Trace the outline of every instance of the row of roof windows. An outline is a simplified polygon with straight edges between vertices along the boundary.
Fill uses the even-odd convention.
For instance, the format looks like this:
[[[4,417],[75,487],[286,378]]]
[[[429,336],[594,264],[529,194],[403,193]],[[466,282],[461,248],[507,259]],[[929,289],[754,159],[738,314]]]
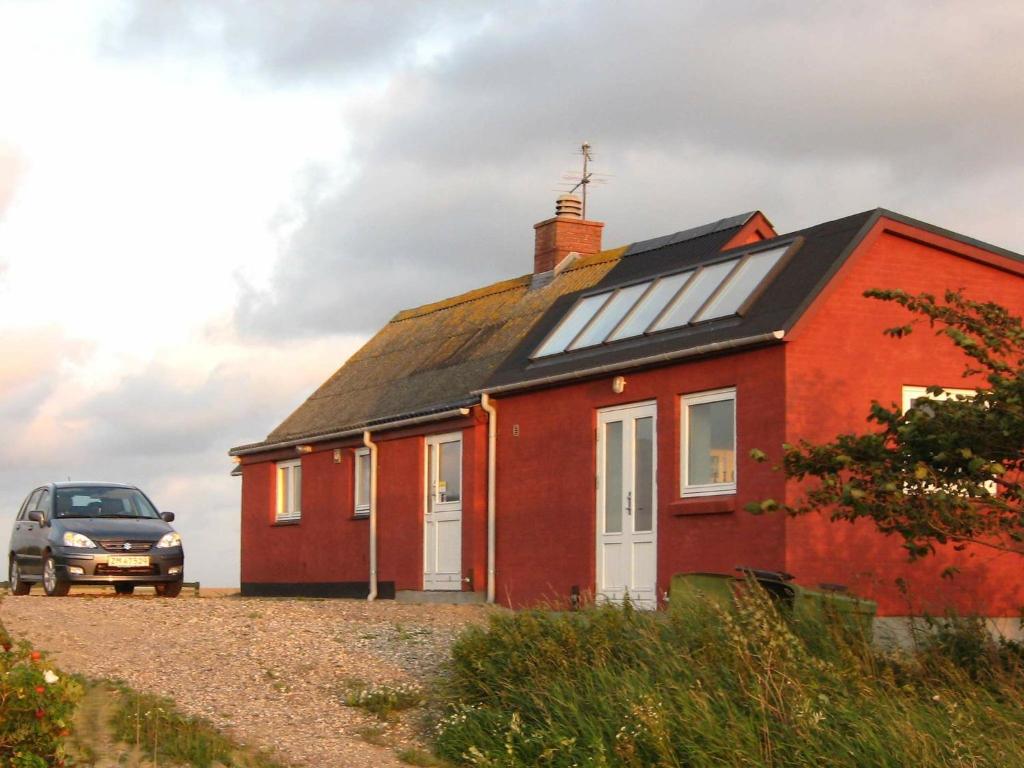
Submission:
[[[543,357],[700,322],[738,314],[758,288],[764,283],[792,245],[792,240],[784,245],[748,252],[738,257],[659,277],[611,290],[582,297],[536,350],[532,357]]]

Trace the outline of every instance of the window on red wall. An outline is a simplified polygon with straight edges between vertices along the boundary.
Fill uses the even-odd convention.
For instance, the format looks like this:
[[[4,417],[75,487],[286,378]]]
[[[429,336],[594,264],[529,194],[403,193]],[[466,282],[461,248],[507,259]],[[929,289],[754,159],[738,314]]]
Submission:
[[[369,516],[370,510],[371,466],[370,451],[366,448],[355,450],[354,461],[354,515],[359,516]]]
[[[276,521],[298,521],[301,516],[301,500],[302,482],[301,459],[277,462],[276,477]]]
[[[681,398],[681,447],[680,487],[682,497],[735,494],[737,481],[736,460],[736,389],[730,388],[686,395]]]

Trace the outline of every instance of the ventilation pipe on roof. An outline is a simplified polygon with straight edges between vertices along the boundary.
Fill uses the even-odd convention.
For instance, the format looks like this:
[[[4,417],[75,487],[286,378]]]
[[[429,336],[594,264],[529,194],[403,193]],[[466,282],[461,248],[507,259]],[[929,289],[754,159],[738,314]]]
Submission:
[[[484,392],[481,397],[481,407],[488,415],[487,493],[487,564],[486,597],[487,603],[495,603],[496,541],[496,455],[497,411],[488,394]]]
[[[370,528],[369,537],[369,591],[367,600],[372,601],[376,600],[378,589],[377,566],[377,510],[378,446],[371,440],[371,431],[363,431],[363,445],[369,449],[370,455],[370,500],[369,523]]]

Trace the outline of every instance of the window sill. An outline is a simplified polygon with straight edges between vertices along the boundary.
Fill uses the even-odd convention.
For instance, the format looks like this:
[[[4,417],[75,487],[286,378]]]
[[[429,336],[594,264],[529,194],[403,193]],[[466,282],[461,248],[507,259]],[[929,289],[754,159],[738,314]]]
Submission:
[[[690,516],[724,514],[732,514],[737,510],[736,493],[721,496],[684,498],[673,502],[667,506],[673,516]]]
[[[272,527],[292,526],[300,524],[300,519],[287,519],[285,520],[276,520],[272,523]]]

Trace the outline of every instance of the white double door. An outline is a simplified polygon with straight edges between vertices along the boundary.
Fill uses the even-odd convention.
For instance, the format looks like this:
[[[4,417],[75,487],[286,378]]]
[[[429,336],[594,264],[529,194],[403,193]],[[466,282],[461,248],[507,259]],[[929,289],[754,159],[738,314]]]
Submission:
[[[423,590],[461,590],[462,508],[462,441],[460,432],[427,437],[425,462],[426,474],[426,498],[424,518],[424,567]]]
[[[656,442],[656,404],[652,402],[598,411],[597,446],[597,597],[620,603],[627,594],[632,602],[642,607],[656,607],[657,541]]]

